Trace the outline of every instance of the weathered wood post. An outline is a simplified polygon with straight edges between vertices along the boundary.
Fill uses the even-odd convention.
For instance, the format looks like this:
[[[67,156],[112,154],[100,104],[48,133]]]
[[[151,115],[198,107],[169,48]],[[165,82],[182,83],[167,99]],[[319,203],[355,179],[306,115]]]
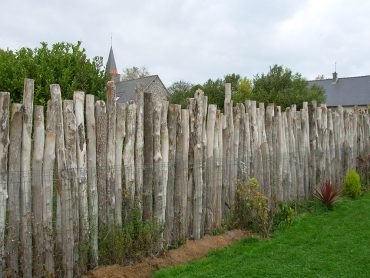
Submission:
[[[22,247],[21,258],[22,272],[25,277],[32,277],[32,225],[31,221],[32,217],[31,192],[31,158],[32,136],[32,125],[34,85],[34,81],[30,79],[25,79],[24,83],[23,106],[24,113],[23,116],[22,139],[21,177],[21,239]]]
[[[20,193],[21,177],[20,173],[21,167],[21,156],[22,134],[22,124],[23,112],[21,104],[13,104],[12,107],[10,129],[9,159],[8,192],[8,231],[6,248],[7,258],[7,267],[13,270],[15,274],[11,276],[16,278],[19,273],[19,266],[18,259],[20,248]],[[0,136],[2,144],[0,149],[1,155],[0,164],[1,162],[1,168],[0,172],[3,176],[6,171],[6,163],[4,164],[4,160],[6,147],[7,133],[6,127],[8,110],[9,96],[6,96],[5,93],[0,93],[0,105],[2,112],[1,122],[6,124],[0,126]],[[6,177],[1,176],[1,182],[2,190],[4,190],[4,182]],[[1,203],[4,207],[5,203],[4,196],[2,196],[4,202]],[[5,207],[3,211],[5,212]]]
[[[107,171],[106,173],[107,167],[107,119],[106,106],[104,101],[97,101],[95,104],[95,110],[96,132],[96,156],[97,178],[98,204],[99,205],[98,210],[99,225],[98,223],[99,231],[100,238],[104,229],[107,224],[108,224],[107,219]]]
[[[162,161],[161,148],[160,134],[161,126],[160,128],[161,122],[161,111],[162,107],[161,102],[155,101],[153,104],[153,160],[154,164],[153,173],[153,217],[157,218],[162,217],[162,206],[163,198],[162,200],[163,192],[160,187],[161,177],[161,165]]]
[[[7,164],[8,160],[9,133],[9,116],[10,94],[5,92],[0,92],[0,112],[1,110],[0,119],[0,278],[3,274],[4,265],[5,249],[5,235],[6,207],[8,195],[8,190],[7,186],[8,180],[8,173],[7,175],[8,168]]]
[[[196,143],[196,130],[195,126],[196,122],[196,100],[193,98],[187,98],[187,105],[189,112],[189,145],[188,168],[188,181],[187,204],[187,221],[188,225],[187,229],[188,237],[193,238],[193,228],[194,198],[195,187],[194,182],[194,147]]]
[[[46,128],[43,164],[42,174],[43,182],[42,180],[43,192],[43,222],[44,256],[45,269],[48,274],[55,275],[54,265],[54,261],[53,218],[53,192],[54,170],[56,147],[56,107],[55,102],[49,100],[47,106]]]
[[[195,122],[195,137],[196,135],[194,146],[194,162],[193,166],[194,184],[194,200],[193,204],[194,208],[193,213],[193,233],[194,239],[200,239],[201,235],[201,225],[203,209],[203,168],[202,144],[203,126],[203,99],[204,95],[203,91],[197,90],[195,94],[196,105]],[[182,112],[182,115],[188,116],[186,112]],[[184,120],[182,120],[182,127],[186,128],[184,125]]]
[[[127,204],[125,210],[125,220],[131,215],[131,211],[134,206],[135,192],[135,139],[136,121],[136,117],[137,107],[135,103],[130,103],[127,108],[127,116],[125,145],[123,159],[125,175],[125,188],[127,199],[125,203]]]
[[[62,254],[63,277],[73,277],[74,255],[74,250],[73,209],[73,205],[71,185],[69,181],[68,170],[65,153],[64,132],[63,116],[61,94],[59,85],[54,84],[50,86],[51,94],[51,100],[55,103],[56,109],[56,124],[57,122],[56,131],[56,155],[58,171],[59,188],[60,202],[60,224],[57,228],[57,236],[61,236],[62,244],[61,248]]]
[[[79,260],[80,270],[82,273],[86,271],[86,267],[88,262],[88,251],[86,247],[89,242],[89,229],[88,200],[87,177],[87,168],[86,145],[85,131],[84,114],[84,109],[85,93],[80,91],[76,91],[73,96],[77,131],[76,132],[76,140],[77,146],[76,150],[77,156],[77,178],[78,184],[79,216],[79,228],[80,226],[79,235]]]
[[[117,106],[116,128],[115,161],[116,172],[115,191],[115,223],[118,225],[122,225],[122,164],[123,146],[124,140],[126,133],[126,110],[127,106],[126,103],[118,103]]]
[[[143,195],[143,218],[146,220],[151,220],[153,216],[153,203],[152,199],[153,189],[152,190],[153,182],[153,109],[152,92],[145,92],[144,95],[144,172]]]
[[[174,236],[176,240],[181,240],[185,238],[186,234],[186,215],[187,195],[188,173],[188,162],[189,140],[189,111],[186,109],[181,109],[181,118],[179,123],[179,128],[177,131],[176,160],[175,182],[174,197]]]
[[[222,124],[223,114],[217,109],[216,116],[214,150],[215,177],[216,204],[215,213],[215,227],[220,229],[222,220],[222,174],[223,160],[222,156],[223,152],[222,131]]]
[[[97,180],[97,171],[96,167],[97,163],[96,153],[97,149],[96,142],[96,131],[95,116],[94,95],[86,95],[86,120],[87,142],[87,169],[88,195],[89,217],[90,221],[89,225],[90,231],[91,259],[90,263],[92,267],[97,266],[98,264],[98,203]]]
[[[223,165],[224,170],[223,171],[223,194],[224,198],[223,203],[223,215],[225,215],[227,211],[231,206],[230,194],[233,190],[234,187],[232,179],[233,159],[233,136],[234,138],[233,113],[232,106],[233,104],[231,98],[231,84],[226,82],[225,87],[225,92],[224,113],[226,121],[224,127],[223,140],[224,146],[223,159],[225,163]]]
[[[109,81],[107,87],[107,99],[106,104],[107,110],[107,142],[106,140],[107,148],[107,169],[106,167],[107,173],[107,223],[110,228],[115,222],[114,216],[115,214],[115,178],[116,180],[115,171],[115,167],[116,135],[116,88],[113,81]]]
[[[161,122],[160,134],[161,148],[162,164],[160,168],[161,177],[160,178],[160,183],[159,187],[161,192],[162,192],[160,213],[158,215],[158,219],[161,224],[165,224],[166,214],[167,190],[169,162],[169,138],[167,122],[168,111],[169,101],[165,101],[162,103]]]
[[[44,129],[44,119],[43,106],[34,106],[34,128],[32,168],[32,201],[33,223],[34,261],[34,273],[36,277],[41,277],[41,271],[43,263],[42,261],[43,251],[43,245],[44,237],[43,239],[42,218],[43,205],[42,178],[42,174],[44,150],[44,142],[45,138]]]
[[[79,222],[80,224],[79,203],[79,192],[77,176],[77,130],[76,119],[74,111],[73,100],[63,100],[63,114],[65,146],[65,155],[66,169],[65,169],[67,177],[71,190],[72,204],[73,226],[74,242],[73,249],[74,275],[79,276],[81,275],[79,267],[79,248],[80,244],[79,237],[80,227]],[[63,206],[63,200],[62,203]]]
[[[216,211],[216,198],[217,191],[216,187],[217,179],[217,175],[215,170],[214,151],[214,145],[218,143],[218,141],[215,142],[215,135],[217,139],[218,138],[216,127],[216,114],[217,106],[211,103],[208,108],[207,127],[207,150],[206,175],[206,184],[205,182],[206,190],[206,211],[203,213],[206,213],[205,230],[206,233],[210,233],[214,227]]]
[[[168,136],[169,142],[168,165],[168,175],[166,203],[166,213],[165,234],[165,238],[168,244],[169,244],[175,239],[173,234],[174,230],[174,203],[175,181],[175,163],[176,159],[177,135],[178,124],[180,120],[181,116],[181,105],[171,104],[170,103],[168,113]]]
[[[135,199],[136,197],[138,207],[142,212],[143,198],[143,181],[144,159],[144,91],[142,85],[138,84],[136,88],[136,130],[136,138],[134,138],[135,146],[135,168],[134,172],[135,176],[136,186],[134,184],[134,189],[136,188],[135,193]]]

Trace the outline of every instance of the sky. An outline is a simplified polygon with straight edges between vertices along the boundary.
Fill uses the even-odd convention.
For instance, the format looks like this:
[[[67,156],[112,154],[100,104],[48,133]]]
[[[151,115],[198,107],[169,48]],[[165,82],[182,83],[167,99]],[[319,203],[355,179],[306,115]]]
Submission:
[[[153,1],[145,0],[137,1],[115,0],[0,0],[0,48],[16,50],[24,46],[34,48],[44,41],[50,44],[61,41],[74,42],[81,41],[89,57],[102,56],[106,62],[111,44],[111,35],[118,72],[122,72],[124,68],[135,66],[145,66],[151,74],[158,74],[166,86],[180,80],[201,84],[210,78],[218,78],[230,73],[235,73],[251,78],[258,73],[266,73],[271,65],[278,64],[300,73],[309,80],[321,74],[330,79],[336,62],[339,77],[366,75],[370,74],[370,1],[318,0],[281,0],[277,1],[223,0],[159,0]]]

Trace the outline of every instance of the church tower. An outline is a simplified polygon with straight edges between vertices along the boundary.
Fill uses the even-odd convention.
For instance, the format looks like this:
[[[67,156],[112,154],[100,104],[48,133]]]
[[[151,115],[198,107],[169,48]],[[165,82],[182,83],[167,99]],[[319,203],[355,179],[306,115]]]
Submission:
[[[116,82],[119,82],[120,80],[120,76],[118,73],[115,60],[112,46],[111,46],[107,63],[106,68],[106,73],[107,71],[110,75],[112,80]]]

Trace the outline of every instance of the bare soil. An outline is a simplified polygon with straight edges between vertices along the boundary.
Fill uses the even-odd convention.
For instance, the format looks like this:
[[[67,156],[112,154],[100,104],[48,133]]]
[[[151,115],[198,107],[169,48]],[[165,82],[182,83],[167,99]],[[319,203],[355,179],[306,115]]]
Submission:
[[[177,264],[188,262],[192,260],[200,258],[206,255],[211,250],[226,247],[231,244],[246,237],[249,233],[245,231],[237,230],[232,230],[221,235],[213,236],[206,235],[205,237],[199,240],[188,240],[185,244],[178,248],[173,250],[170,250],[161,256],[156,258],[145,258],[142,262],[129,266],[124,267],[117,265],[105,266],[101,266],[91,271],[84,276],[84,278],[112,278],[135,277],[139,278],[150,277],[153,272],[159,269],[168,267]]]

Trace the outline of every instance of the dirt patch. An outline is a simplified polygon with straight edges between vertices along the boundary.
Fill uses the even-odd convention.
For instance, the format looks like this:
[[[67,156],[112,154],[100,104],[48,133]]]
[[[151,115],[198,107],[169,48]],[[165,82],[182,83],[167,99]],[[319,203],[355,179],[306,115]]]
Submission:
[[[248,232],[237,230],[229,231],[224,234],[216,236],[211,236],[207,235],[203,238],[199,240],[189,240],[183,245],[177,249],[171,250],[159,257],[144,259],[144,261],[131,266],[123,267],[118,265],[106,266],[101,266],[91,271],[86,275],[82,277],[86,278],[107,278],[109,277],[114,278],[135,277],[139,278],[150,277],[151,273],[159,269],[168,267],[173,265],[187,262],[204,256],[211,250],[225,247],[247,236]]]

